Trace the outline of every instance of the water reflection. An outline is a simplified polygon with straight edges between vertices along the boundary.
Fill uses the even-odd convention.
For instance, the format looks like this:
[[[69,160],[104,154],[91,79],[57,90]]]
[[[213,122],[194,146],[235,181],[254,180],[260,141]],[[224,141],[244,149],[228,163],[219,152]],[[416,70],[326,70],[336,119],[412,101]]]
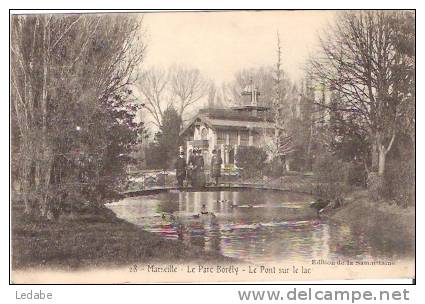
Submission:
[[[209,251],[217,251],[227,256],[249,261],[271,261],[276,262],[303,258],[307,260],[320,258],[333,259],[347,256],[360,258],[384,254],[379,249],[371,247],[366,240],[364,234],[354,231],[348,226],[343,226],[318,219],[314,210],[307,206],[312,198],[302,194],[255,190],[232,192],[173,192],[127,199],[108,205],[119,217],[141,226],[145,229],[171,239],[179,239],[188,244],[200,246]]]

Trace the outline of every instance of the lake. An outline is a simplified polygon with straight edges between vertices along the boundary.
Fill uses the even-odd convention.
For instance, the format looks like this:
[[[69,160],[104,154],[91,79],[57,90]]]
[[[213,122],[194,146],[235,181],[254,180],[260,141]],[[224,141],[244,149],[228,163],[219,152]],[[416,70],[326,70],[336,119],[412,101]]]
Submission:
[[[356,230],[349,226],[319,218],[314,210],[309,205],[313,200],[312,196],[296,193],[277,191],[253,189],[249,190],[204,192],[184,192],[174,191],[152,195],[127,198],[108,205],[119,217],[137,225],[148,231],[156,233],[167,239],[178,239],[188,244],[200,246],[209,251],[216,251],[226,256],[254,262],[281,262],[293,260],[308,260],[321,258],[331,260],[346,258],[357,259],[367,259],[385,256],[386,248],[371,242],[363,229]]]

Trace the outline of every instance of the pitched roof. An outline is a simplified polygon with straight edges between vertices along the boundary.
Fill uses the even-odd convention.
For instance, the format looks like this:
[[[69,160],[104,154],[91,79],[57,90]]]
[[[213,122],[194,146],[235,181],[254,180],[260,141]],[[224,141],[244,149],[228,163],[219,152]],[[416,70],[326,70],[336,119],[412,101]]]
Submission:
[[[239,112],[231,109],[203,109],[198,112],[181,131],[180,136],[187,132],[194,124],[198,119],[210,127],[214,129],[224,128],[237,129],[264,128],[273,128],[274,124],[271,119],[270,115],[265,115],[253,116],[246,113]]]

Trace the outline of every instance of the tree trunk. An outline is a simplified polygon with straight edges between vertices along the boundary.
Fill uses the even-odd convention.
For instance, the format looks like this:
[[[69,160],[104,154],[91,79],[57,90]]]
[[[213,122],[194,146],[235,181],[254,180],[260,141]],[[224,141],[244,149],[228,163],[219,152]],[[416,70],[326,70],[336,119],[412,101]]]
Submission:
[[[46,146],[43,157],[43,176],[42,178],[43,182],[43,186],[40,204],[41,212],[41,216],[49,218],[47,219],[51,219],[51,207],[49,204],[49,197],[50,179],[52,167],[53,163],[50,151]]]
[[[50,176],[52,164],[52,159],[53,159],[48,139],[47,128],[47,113],[48,85],[49,59],[50,31],[48,28],[47,16],[46,15],[44,20],[43,43],[44,52],[43,57],[43,78],[41,102],[42,124],[41,133],[41,141],[39,154],[42,159],[38,161],[39,171],[40,186],[38,190],[40,199],[40,207],[41,215],[44,217],[48,216],[50,210],[48,202],[49,198],[49,194]]]
[[[20,164],[20,172],[19,177],[21,185],[21,192],[25,207],[25,214],[32,214],[32,206],[31,201],[29,196],[31,189],[30,177],[31,165],[31,161],[30,157],[31,153],[27,147],[28,134],[22,137],[22,144],[20,148],[20,157],[21,155]]]
[[[382,144],[379,148],[379,157],[378,174],[379,176],[383,177],[385,169],[386,156],[386,152],[384,147]]]
[[[313,129],[313,125],[311,122],[310,126],[308,143],[307,148],[307,163],[306,167],[308,171],[312,171],[312,169],[313,163],[311,150],[312,150]]]
[[[378,147],[376,143],[372,143],[372,145],[371,150],[372,148],[371,155],[371,161],[372,159],[371,166],[371,171],[375,172],[378,171],[379,154]]]
[[[385,169],[385,165],[387,150],[384,145],[383,142],[383,138],[381,133],[377,132],[375,135],[375,140],[372,144],[372,171],[377,172],[379,176],[383,176]]]
[[[29,199],[29,195],[28,195],[30,190],[29,183],[29,165],[23,163],[21,169],[23,172],[21,176],[21,187],[22,197],[24,202],[25,208],[24,213],[27,214],[31,214],[32,212],[32,205]]]
[[[287,164],[286,155],[281,155],[280,157],[281,163],[283,170],[283,172],[286,172],[287,170]]]
[[[382,135],[378,132],[376,139],[376,143],[378,150],[379,155],[378,160],[378,176],[383,177],[385,171],[386,157],[387,154],[390,150],[394,142],[395,137],[395,133],[393,133],[391,138],[386,148],[383,142],[383,138]]]

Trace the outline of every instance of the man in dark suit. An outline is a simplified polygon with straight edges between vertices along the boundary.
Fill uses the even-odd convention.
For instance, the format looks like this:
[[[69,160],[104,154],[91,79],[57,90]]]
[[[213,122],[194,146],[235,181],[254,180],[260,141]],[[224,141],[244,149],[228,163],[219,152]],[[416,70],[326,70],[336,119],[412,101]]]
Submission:
[[[215,181],[216,186],[218,186],[219,177],[221,176],[221,167],[222,161],[220,153],[219,152],[218,154],[216,149],[213,149],[212,153],[213,155],[211,159],[211,177],[216,180]]]
[[[179,156],[176,161],[175,165],[176,173],[176,178],[178,183],[178,187],[180,188],[183,187],[183,183],[186,176],[186,162],[184,156],[184,152],[180,152]]]

